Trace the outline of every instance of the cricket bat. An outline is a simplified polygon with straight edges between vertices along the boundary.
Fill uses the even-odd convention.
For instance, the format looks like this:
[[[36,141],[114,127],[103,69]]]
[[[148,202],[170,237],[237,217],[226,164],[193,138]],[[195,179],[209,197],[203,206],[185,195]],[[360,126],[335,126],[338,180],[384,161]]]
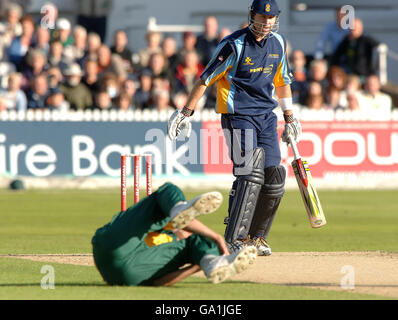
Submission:
[[[318,196],[315,188],[307,161],[301,158],[296,143],[293,139],[290,139],[290,145],[293,151],[294,159],[291,164],[293,168],[294,172],[300,191],[309,219],[310,223],[313,228],[318,228],[326,224],[326,219]]]

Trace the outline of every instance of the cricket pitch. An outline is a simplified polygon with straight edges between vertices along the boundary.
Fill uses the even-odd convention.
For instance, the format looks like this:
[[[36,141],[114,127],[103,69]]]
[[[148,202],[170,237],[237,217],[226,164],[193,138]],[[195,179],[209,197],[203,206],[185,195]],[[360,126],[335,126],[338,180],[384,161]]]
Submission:
[[[392,253],[377,251],[366,251],[362,252],[275,252],[269,257],[258,257],[253,266],[243,273],[235,276],[230,280],[249,281],[259,283],[269,283],[287,286],[303,287],[337,291],[346,290],[351,292],[384,296],[398,299],[398,253]],[[88,266],[94,266],[92,254],[22,254],[10,255],[0,255],[2,257],[24,259],[35,261]],[[201,271],[197,276],[204,277]]]

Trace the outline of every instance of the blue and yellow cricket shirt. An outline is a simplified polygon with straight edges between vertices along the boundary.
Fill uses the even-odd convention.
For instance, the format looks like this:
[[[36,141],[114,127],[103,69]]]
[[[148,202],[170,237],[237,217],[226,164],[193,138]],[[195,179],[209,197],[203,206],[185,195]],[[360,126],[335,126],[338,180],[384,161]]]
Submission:
[[[217,100],[216,109],[217,113],[223,113],[245,115],[257,115],[269,113],[279,104],[273,97],[276,87],[290,85],[293,81],[293,76],[289,67],[286,52],[286,39],[277,33],[273,33],[272,37],[265,39],[260,43],[256,41],[254,36],[248,27],[237,31],[226,37],[221,41],[217,48],[215,53],[202,74],[201,78],[208,87],[217,81]]]

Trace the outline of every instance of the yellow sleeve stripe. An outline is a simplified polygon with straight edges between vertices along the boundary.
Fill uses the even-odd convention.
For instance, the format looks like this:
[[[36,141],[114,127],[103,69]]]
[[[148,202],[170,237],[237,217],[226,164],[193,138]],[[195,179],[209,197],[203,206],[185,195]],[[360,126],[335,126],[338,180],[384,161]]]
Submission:
[[[279,87],[287,85],[286,84],[283,77],[282,72],[282,61],[281,61],[277,69],[274,79],[274,83],[275,87]]]
[[[230,93],[231,83],[225,78],[227,77],[222,77],[219,81],[217,85],[217,95],[216,112],[219,113],[228,113],[228,98]]]

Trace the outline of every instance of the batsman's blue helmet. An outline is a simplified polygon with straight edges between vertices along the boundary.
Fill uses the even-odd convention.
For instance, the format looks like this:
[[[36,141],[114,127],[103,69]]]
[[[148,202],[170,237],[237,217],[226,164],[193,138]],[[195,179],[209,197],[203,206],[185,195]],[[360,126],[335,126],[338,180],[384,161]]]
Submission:
[[[276,1],[277,0],[253,0],[253,1],[250,7],[250,11],[251,11],[258,14],[274,16],[279,16],[280,12],[278,5]]]
[[[256,35],[263,36],[268,38],[273,36],[274,33],[278,32],[279,26],[279,17],[280,11],[276,0],[254,0],[249,8],[249,15],[248,19],[249,29]],[[265,15],[267,16],[276,17],[275,23],[271,24],[266,24],[255,20],[255,14]]]

